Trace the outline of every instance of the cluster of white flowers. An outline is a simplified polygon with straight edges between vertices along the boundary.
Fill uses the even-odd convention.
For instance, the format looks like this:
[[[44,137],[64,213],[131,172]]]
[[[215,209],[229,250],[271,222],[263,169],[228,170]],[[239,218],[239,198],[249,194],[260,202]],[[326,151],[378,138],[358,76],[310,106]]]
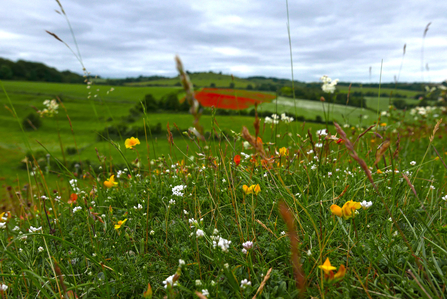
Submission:
[[[206,289],[202,289],[201,293],[203,294],[201,295],[208,296],[209,296],[209,291]]]
[[[413,166],[416,165],[416,161],[411,161],[410,164],[411,165]]]
[[[30,226],[29,231],[31,233],[37,232],[41,231],[42,227],[34,228],[36,227]]]
[[[223,252],[228,252],[229,247],[231,243],[231,241],[225,239],[220,237],[221,236],[214,237],[215,240],[213,242],[213,248],[220,247]]]
[[[168,207],[172,205],[175,205],[175,200],[171,199],[170,199],[168,203],[169,203]]]
[[[179,266],[180,268],[184,266],[185,265],[185,261],[183,259],[179,259]]]
[[[443,199],[445,201],[447,201],[447,195],[446,195],[443,197],[440,198]]]
[[[75,213],[83,208],[79,206],[78,206],[74,208],[73,209],[73,213]]]
[[[80,190],[77,186],[77,180],[75,179],[73,179],[69,181],[69,183],[75,193],[79,192]]]
[[[168,285],[172,287],[172,286],[176,286],[177,285],[177,281],[175,282],[173,282],[173,280],[175,276],[175,274],[170,276],[164,281],[163,280],[164,288],[167,289]]]
[[[327,129],[323,129],[321,130],[317,130],[316,133],[317,137],[320,137],[328,135],[328,133]]]
[[[249,241],[245,242],[241,245],[243,246],[242,252],[245,254],[247,254],[249,249],[251,249],[253,246],[253,242]]]
[[[425,116],[430,113],[437,109],[435,108],[437,107],[426,106],[428,107],[416,107],[410,110],[410,114],[413,115],[418,115]]]
[[[42,117],[46,116],[51,117],[52,117],[59,112],[57,110],[59,105],[58,105],[56,100],[54,99],[50,100],[45,100],[43,103],[43,105],[47,107],[41,111],[39,110],[37,113]]]
[[[205,234],[203,230],[199,229],[197,229],[196,234],[196,236],[197,238],[204,237]]]
[[[282,113],[280,117],[276,114],[272,114],[271,117],[265,117],[265,123],[268,124],[278,124],[280,120],[281,121],[288,123],[295,121],[293,117],[289,117],[284,113]]]
[[[337,79],[333,80],[326,75],[325,75],[320,78],[323,84],[322,86],[322,90],[327,93],[332,93],[334,92],[336,88],[335,86],[338,83],[339,79]]]
[[[120,170],[118,170],[117,173],[116,177],[119,178],[120,178],[121,175],[125,173],[124,172]]]
[[[186,185],[180,185],[173,187],[172,190],[173,195],[178,196],[183,196],[184,194],[184,193],[180,191],[183,191],[186,187]]]
[[[316,142],[315,147],[320,148],[324,145],[321,143],[317,143]]]
[[[251,282],[246,279],[245,279],[241,281],[241,288],[244,289],[248,286],[251,286]]]
[[[189,219],[190,228],[191,227],[198,226],[199,222],[198,224],[198,221],[193,218]]]
[[[39,248],[38,246],[38,252],[40,252],[44,251],[44,248],[40,246]]]
[[[367,202],[368,201],[364,201],[359,204],[364,208],[367,209],[371,207],[373,203],[371,201]]]
[[[143,206],[140,204],[136,205],[138,206],[134,206],[135,211],[136,210],[140,210],[143,209]]]
[[[283,113],[281,115],[281,121],[283,121],[287,123],[293,122],[294,118],[293,117],[289,117],[285,115],[287,114]]]
[[[384,116],[389,117],[390,115],[388,111],[381,111],[381,115]]]
[[[0,229],[5,229],[6,227],[6,222],[0,222]]]
[[[8,288],[8,286],[2,283],[1,285],[0,283],[0,291],[6,291]]]

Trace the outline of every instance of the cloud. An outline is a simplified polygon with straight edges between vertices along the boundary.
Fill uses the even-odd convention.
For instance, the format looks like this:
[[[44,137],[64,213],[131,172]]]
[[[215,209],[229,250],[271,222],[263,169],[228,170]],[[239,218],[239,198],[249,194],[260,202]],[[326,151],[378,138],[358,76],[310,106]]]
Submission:
[[[85,65],[90,72],[105,77],[123,77],[143,75],[175,75],[173,56],[179,53],[188,71],[220,71],[240,76],[260,75],[287,78],[291,77],[286,2],[263,0],[185,0],[147,1],[141,0],[109,1],[61,0],[70,21]],[[381,61],[383,60],[382,82],[390,82],[397,75],[403,59],[400,81],[445,80],[447,65],[444,57],[447,47],[447,20],[444,15],[447,10],[447,2],[410,0],[405,2],[394,0],[385,3],[378,1],[291,1],[289,5],[290,30],[295,78],[304,81],[316,81],[324,74],[345,81],[358,81],[369,82],[369,67],[372,67],[372,81],[377,82],[380,76]],[[64,16],[53,11],[60,10],[56,2],[39,0],[27,1],[11,0],[8,4],[8,11],[0,20],[0,57],[38,61],[60,69],[68,69],[81,73],[81,67],[72,53],[63,44],[44,32],[48,29],[67,42],[76,54],[77,50]],[[423,31],[428,22],[432,22],[425,40],[423,66],[428,63],[430,71],[421,71],[421,55]],[[403,44],[407,44],[407,52],[402,59]]]

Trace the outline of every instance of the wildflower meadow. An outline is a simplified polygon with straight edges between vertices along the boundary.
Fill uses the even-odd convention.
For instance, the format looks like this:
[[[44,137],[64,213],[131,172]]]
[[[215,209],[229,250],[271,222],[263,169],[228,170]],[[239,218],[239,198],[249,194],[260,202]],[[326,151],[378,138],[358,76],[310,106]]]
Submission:
[[[178,98],[174,97],[175,104],[184,106],[184,113],[151,113],[151,97],[128,104],[141,130],[122,126],[114,133],[105,123],[119,117],[126,101],[112,102],[114,95],[128,89],[98,85],[84,68],[84,84],[76,85],[84,95],[83,110],[76,110],[77,99],[57,97],[36,103],[37,120],[22,121],[24,107],[12,83],[1,82],[4,103],[7,107],[11,137],[24,148],[17,162],[21,168],[14,183],[5,188],[5,198],[0,216],[0,298],[445,298],[447,293],[447,169],[446,84],[432,84],[423,92],[423,104],[399,110],[390,98],[375,98],[378,110],[344,104],[340,109],[357,113],[355,118],[337,111],[338,81],[322,75],[317,87],[323,96],[317,102],[321,120],[309,122],[298,117],[308,112],[293,104],[297,99],[259,91],[239,91],[235,89],[195,88],[180,58],[176,56],[172,63],[179,75]],[[92,127],[97,137],[83,141],[87,131],[83,126]],[[39,136],[39,120],[51,129]],[[222,114],[228,110],[251,112],[232,116]],[[92,119],[90,124],[77,120],[84,116]],[[351,89],[343,97],[345,102],[349,100]],[[153,123],[156,117],[162,124],[158,127]],[[159,87],[160,95],[168,94]],[[286,110],[278,110],[282,102]]]

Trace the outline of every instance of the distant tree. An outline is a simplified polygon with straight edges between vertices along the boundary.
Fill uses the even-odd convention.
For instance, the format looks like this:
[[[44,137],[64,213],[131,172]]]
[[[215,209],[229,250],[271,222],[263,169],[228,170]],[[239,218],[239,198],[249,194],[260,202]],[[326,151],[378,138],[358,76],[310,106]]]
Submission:
[[[144,106],[146,111],[149,112],[153,112],[158,110],[158,103],[154,97],[153,98],[152,94],[147,94],[142,102],[143,106]],[[135,107],[138,111],[143,112],[143,108],[140,102]]]
[[[253,90],[253,86],[250,84],[248,84],[246,88],[248,90]]]
[[[229,85],[229,87],[233,89],[235,87],[235,83],[233,82],[232,81]]]
[[[10,67],[6,65],[2,65],[0,68],[0,79],[12,79],[13,77],[13,73]]]
[[[171,93],[167,95],[166,95],[163,100],[164,102],[164,106],[165,110],[175,111],[179,110],[180,105],[176,93]]]
[[[211,88],[215,88],[216,87],[215,83],[211,83],[210,86]]]

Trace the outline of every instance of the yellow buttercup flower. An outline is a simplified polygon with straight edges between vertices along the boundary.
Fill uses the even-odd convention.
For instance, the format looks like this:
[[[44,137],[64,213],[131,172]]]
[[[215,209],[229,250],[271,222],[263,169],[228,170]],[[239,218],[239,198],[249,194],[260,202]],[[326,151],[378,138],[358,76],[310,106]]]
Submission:
[[[334,205],[331,205],[330,209],[332,213],[333,214],[339,217],[342,217],[343,215],[342,207],[341,209],[338,205],[332,204]]]
[[[382,174],[383,173],[379,168],[377,171],[378,174]]]
[[[138,138],[130,137],[132,138],[129,138],[125,140],[125,144],[126,148],[132,149],[135,146],[139,144],[140,144],[140,142]]]
[[[323,264],[324,265],[319,265],[318,267],[323,270],[326,275],[329,275],[332,270],[336,270],[336,267],[332,266],[328,257]]]
[[[128,220],[126,219],[123,220],[121,221],[122,220],[118,221],[118,223],[114,226],[115,230],[116,230],[120,229],[123,224],[124,226],[124,223]]]
[[[117,185],[119,183],[115,182],[114,175],[112,175],[108,180],[104,182],[104,184],[107,188],[111,188]]]
[[[388,125],[386,123],[382,123],[381,122],[380,126],[384,127]]]

